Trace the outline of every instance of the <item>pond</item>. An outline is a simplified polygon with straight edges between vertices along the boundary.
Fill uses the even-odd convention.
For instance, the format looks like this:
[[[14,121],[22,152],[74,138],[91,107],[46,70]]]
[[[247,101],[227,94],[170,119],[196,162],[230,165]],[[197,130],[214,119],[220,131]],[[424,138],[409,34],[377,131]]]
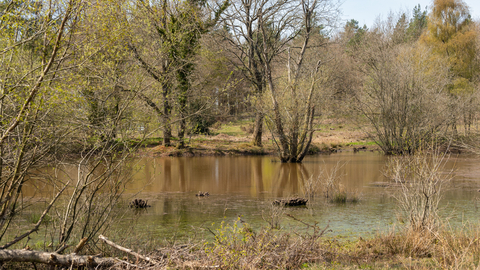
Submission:
[[[146,158],[135,160],[134,178],[127,188],[128,197],[146,199],[152,207],[138,210],[129,209],[119,225],[145,234],[150,238],[170,238],[184,239],[195,236],[205,237],[208,233],[208,229],[214,230],[223,221],[231,224],[239,218],[253,227],[267,226],[276,212],[272,206],[273,200],[295,196],[304,196],[306,183],[309,178],[325,177],[337,167],[341,186],[350,194],[355,194],[359,199],[359,203],[334,204],[324,199],[323,193],[308,202],[307,207],[288,207],[281,210],[307,223],[316,223],[322,228],[328,226],[330,236],[349,238],[367,237],[391,229],[398,221],[399,208],[396,201],[392,196],[396,189],[391,187],[385,187],[386,180],[383,174],[388,157],[379,153],[369,152],[352,153],[347,152],[328,155],[308,156],[302,164],[282,164],[273,157],[262,156]],[[478,158],[467,156],[451,156],[445,166],[446,171],[453,170],[453,179],[442,201],[442,215],[454,226],[459,226],[467,222],[478,223],[477,191],[480,187],[480,170]],[[298,231],[307,227],[283,214],[279,223],[284,229]],[[210,196],[206,197],[195,196],[199,191],[209,192]]]

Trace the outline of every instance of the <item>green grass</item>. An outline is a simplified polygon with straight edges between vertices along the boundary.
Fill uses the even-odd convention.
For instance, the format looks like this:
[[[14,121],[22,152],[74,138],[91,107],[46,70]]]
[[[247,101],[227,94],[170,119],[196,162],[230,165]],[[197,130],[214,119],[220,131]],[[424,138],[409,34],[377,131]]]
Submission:
[[[373,141],[369,141],[367,142],[355,142],[347,143],[346,146],[374,146],[377,144]]]
[[[214,134],[225,134],[231,136],[248,136],[249,134],[244,130],[247,126],[251,125],[255,122],[251,119],[244,119],[246,120],[241,120],[233,122],[225,123],[221,124],[221,126],[213,131]],[[244,129],[241,128],[243,127]]]

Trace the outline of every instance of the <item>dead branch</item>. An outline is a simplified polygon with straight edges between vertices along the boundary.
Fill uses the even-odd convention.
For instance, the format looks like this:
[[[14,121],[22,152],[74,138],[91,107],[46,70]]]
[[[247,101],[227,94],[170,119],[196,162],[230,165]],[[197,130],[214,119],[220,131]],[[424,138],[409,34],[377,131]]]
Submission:
[[[84,266],[91,267],[110,267],[120,262],[114,258],[103,258],[92,256],[82,256],[71,254],[67,255],[63,255],[53,252],[45,252],[29,250],[5,250],[0,250],[0,262],[23,262],[40,263],[44,264],[61,266],[70,267],[80,267]]]
[[[82,250],[88,239],[86,236],[84,239],[83,237],[75,248],[74,252],[72,253],[77,254]]]
[[[117,249],[125,252],[131,255],[146,261],[154,264],[158,264],[159,263],[155,260],[149,257],[144,256],[135,252],[130,249],[120,246],[109,240],[105,237],[105,236],[101,235],[98,237],[107,244]]]

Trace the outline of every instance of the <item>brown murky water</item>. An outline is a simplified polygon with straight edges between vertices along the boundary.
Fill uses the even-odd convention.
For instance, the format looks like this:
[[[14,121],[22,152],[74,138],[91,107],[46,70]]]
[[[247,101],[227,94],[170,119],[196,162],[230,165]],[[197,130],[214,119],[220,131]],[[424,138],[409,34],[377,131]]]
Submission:
[[[304,196],[306,183],[311,178],[321,177],[340,164],[338,172],[341,184],[348,193],[356,193],[361,201],[355,204],[336,205],[327,202],[322,196],[310,201],[307,207],[287,207],[284,211],[307,222],[316,222],[323,227],[329,225],[331,235],[347,237],[368,236],[391,228],[396,219],[398,208],[391,195],[396,189],[383,186],[385,180],[382,172],[388,158],[378,153],[364,152],[362,153],[344,153],[307,157],[303,164],[282,164],[273,157],[215,157],[145,158],[131,161],[132,166],[133,181],[128,184],[126,192],[126,203],[133,198],[147,199],[153,207],[140,210],[126,208],[123,220],[119,225],[121,229],[146,235],[150,238],[190,237],[195,234],[208,235],[206,228],[215,228],[221,221],[232,222],[239,217],[254,227],[267,226],[266,220],[271,214],[273,200],[292,196]],[[445,194],[442,213],[454,224],[460,224],[464,222],[478,222],[477,191],[480,187],[480,167],[478,158],[465,156],[450,157],[446,166],[447,170],[454,168],[454,180],[451,187]],[[285,217],[281,219],[281,226],[286,229],[299,230],[306,226]],[[209,197],[196,197],[195,194],[200,191],[211,193]],[[29,195],[38,195],[39,189],[33,189],[25,193]],[[71,167],[71,175],[75,175],[76,168]],[[49,189],[44,187],[40,189],[44,191]]]
[[[382,155],[371,153],[364,153],[360,154],[341,154],[326,156],[308,157],[303,164],[282,164],[272,157],[219,157],[167,158],[145,159],[139,160],[137,164],[138,171],[134,176],[135,181],[128,188],[128,193],[142,192],[144,196],[153,196],[164,193],[179,192],[192,195],[199,191],[209,191],[211,195],[241,195],[259,199],[297,195],[303,196],[305,182],[311,177],[318,177],[321,170],[329,171],[340,162],[342,167],[339,173],[343,184],[350,190],[361,190],[373,183],[383,181],[382,171],[386,158]]]
[[[133,224],[158,237],[167,237],[173,234],[181,237],[201,232],[206,228],[223,221],[231,222],[239,217],[253,226],[266,226],[271,210],[271,203],[274,199],[295,196],[304,196],[306,183],[310,177],[316,178],[332,171],[334,167],[340,164],[338,173],[341,183],[347,192],[356,194],[361,198],[358,204],[334,205],[321,198],[310,201],[307,207],[287,208],[286,212],[308,222],[317,222],[321,226],[329,226],[332,235],[349,237],[366,236],[391,228],[396,219],[398,208],[391,195],[395,190],[384,186],[385,179],[383,175],[384,166],[388,158],[378,153],[365,152],[363,153],[343,153],[308,157],[303,164],[282,164],[272,157],[222,157],[162,158],[137,160],[135,179],[128,187],[127,193],[134,194],[136,198],[148,199],[153,207],[143,211],[138,211],[137,215],[127,219],[126,223]],[[450,158],[445,167],[446,170],[454,169],[454,180],[451,188],[445,193],[443,213],[450,218],[451,222],[477,222],[478,210],[476,200],[480,186],[480,168],[477,158],[464,156]],[[291,219],[282,218],[282,227],[296,230],[302,225]],[[209,197],[201,198],[194,196],[198,191],[209,192]]]

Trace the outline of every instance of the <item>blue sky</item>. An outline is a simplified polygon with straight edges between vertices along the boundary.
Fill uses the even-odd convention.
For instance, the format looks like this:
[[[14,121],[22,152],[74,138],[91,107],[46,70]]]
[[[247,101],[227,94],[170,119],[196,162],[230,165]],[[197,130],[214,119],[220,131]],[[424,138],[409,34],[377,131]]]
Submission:
[[[434,2],[430,0],[408,0],[396,1],[374,0],[345,0],[341,7],[343,20],[346,21],[352,19],[358,20],[361,27],[365,24],[370,28],[374,23],[377,17],[380,16],[385,20],[390,11],[397,13],[400,11],[408,11],[411,15],[413,8],[420,3],[423,11],[427,5],[428,7]],[[470,12],[474,20],[480,20],[480,0],[463,0],[470,8]]]

